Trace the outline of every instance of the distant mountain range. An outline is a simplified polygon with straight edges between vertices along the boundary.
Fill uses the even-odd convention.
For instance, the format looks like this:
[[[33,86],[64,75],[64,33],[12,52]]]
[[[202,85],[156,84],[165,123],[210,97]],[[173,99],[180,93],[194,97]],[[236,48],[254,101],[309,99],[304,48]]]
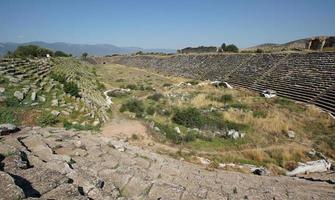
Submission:
[[[59,42],[53,43],[49,43],[38,41],[23,43],[14,43],[8,42],[4,43],[0,43],[0,55],[5,55],[9,51],[14,51],[18,46],[25,45],[29,45],[31,44],[50,49],[54,51],[62,51],[73,55],[78,56],[85,52],[86,52],[90,55],[102,56],[106,55],[119,54],[123,54],[134,53],[139,51],[148,52],[176,53],[176,50],[170,49],[145,49],[138,47],[119,47],[114,45],[108,44],[92,44],[94,45],[86,44],[75,44]]]

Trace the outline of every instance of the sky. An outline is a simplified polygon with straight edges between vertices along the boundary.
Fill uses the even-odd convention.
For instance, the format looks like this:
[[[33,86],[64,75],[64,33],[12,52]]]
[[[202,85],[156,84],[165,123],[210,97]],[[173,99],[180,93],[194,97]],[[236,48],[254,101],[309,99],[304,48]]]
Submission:
[[[211,45],[218,46],[224,43],[229,44],[233,43],[242,48],[264,43],[283,43],[294,40],[319,35],[335,35],[335,0],[0,0],[0,42],[28,42],[32,41],[59,42],[86,44],[112,44],[125,47],[135,46],[145,48],[163,48],[178,49],[190,46]]]

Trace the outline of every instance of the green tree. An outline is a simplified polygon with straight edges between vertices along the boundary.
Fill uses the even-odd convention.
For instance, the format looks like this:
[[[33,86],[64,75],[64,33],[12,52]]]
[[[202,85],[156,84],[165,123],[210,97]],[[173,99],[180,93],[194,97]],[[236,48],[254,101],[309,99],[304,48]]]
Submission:
[[[86,53],[85,51],[82,55],[83,58],[86,59],[88,55],[87,51]]]
[[[224,43],[222,43],[221,47],[223,51],[226,47],[226,44]]]
[[[17,49],[13,52],[13,56],[16,57],[45,57],[47,54],[52,55],[53,55],[53,51],[50,50],[45,48],[42,48],[36,45],[24,45],[26,46],[21,46],[17,47]]]
[[[233,52],[237,53],[239,51],[238,47],[233,44],[229,44],[231,45],[227,45],[224,50],[225,51],[229,52]]]
[[[69,55],[62,51],[55,51],[54,56],[59,57],[69,57]]]

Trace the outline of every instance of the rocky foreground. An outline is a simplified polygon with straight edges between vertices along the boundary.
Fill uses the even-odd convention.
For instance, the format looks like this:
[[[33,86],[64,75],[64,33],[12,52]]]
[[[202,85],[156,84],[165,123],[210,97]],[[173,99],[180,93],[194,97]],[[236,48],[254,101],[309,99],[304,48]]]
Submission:
[[[250,175],[220,170],[208,171],[204,167],[173,159],[166,156],[154,153],[112,138],[108,138],[86,132],[77,132],[54,128],[38,128],[24,128],[18,132],[3,136],[0,141],[0,199],[22,199],[26,198],[59,199],[157,199],[163,200],[170,199],[311,199],[335,199],[335,189],[333,184],[320,181],[311,181],[290,177],[275,177]]]

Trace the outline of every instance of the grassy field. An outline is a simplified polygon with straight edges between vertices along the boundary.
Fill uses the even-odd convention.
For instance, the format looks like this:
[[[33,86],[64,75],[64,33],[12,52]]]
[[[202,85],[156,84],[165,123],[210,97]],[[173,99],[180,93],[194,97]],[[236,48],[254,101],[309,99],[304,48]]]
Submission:
[[[167,77],[140,69],[116,65],[100,65],[95,68],[99,77],[107,89],[116,88],[131,88],[130,94],[112,98],[117,112],[123,112],[131,116],[136,117],[148,124],[154,123],[157,131],[153,131],[153,135],[156,136],[158,142],[164,143],[191,152],[179,155],[190,160],[196,155],[206,157],[217,162],[229,162],[254,164],[268,167],[275,173],[280,173],[285,169],[291,169],[301,162],[318,159],[317,155],[312,157],[308,152],[314,149],[323,153],[328,157],[335,158],[335,124],[334,120],[314,106],[299,104],[287,99],[282,98],[266,99],[261,97],[256,93],[242,89],[235,89],[217,88],[205,82],[200,84],[199,80],[189,80],[173,77]],[[245,133],[245,137],[236,139],[227,138],[217,133],[223,133],[231,129]],[[296,134],[294,138],[288,137],[288,131],[292,131]],[[182,82],[190,84],[179,85]]]

